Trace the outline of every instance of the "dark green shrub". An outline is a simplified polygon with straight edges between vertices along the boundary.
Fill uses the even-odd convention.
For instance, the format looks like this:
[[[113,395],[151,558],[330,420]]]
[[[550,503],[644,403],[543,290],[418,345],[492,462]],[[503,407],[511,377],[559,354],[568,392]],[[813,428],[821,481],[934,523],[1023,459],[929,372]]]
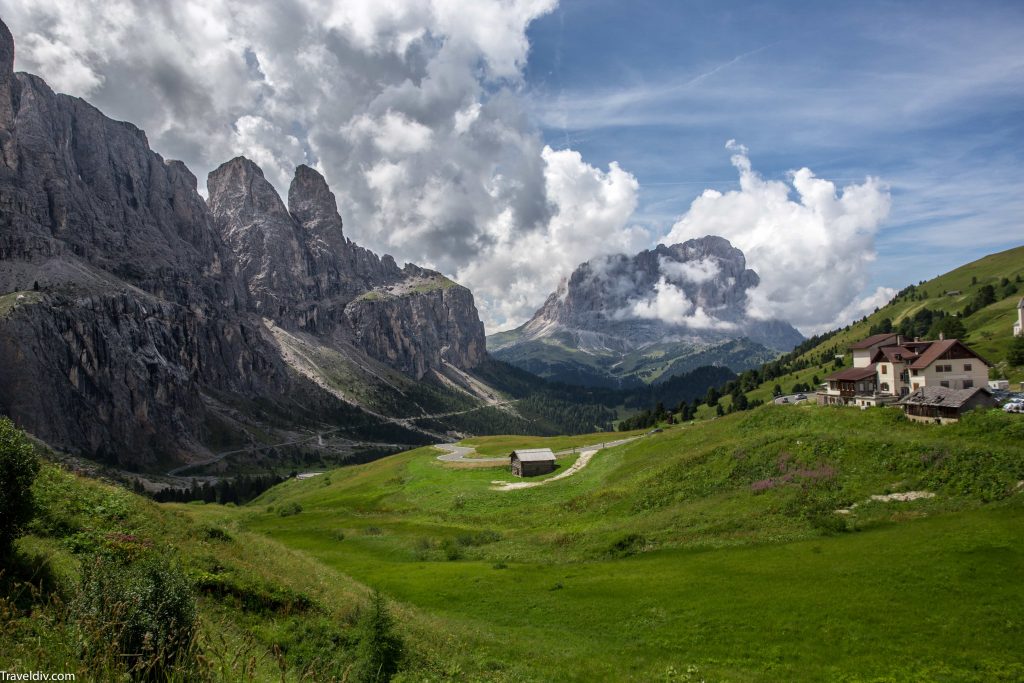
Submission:
[[[361,615],[357,624],[358,642],[356,653],[356,662],[352,670],[350,680],[359,683],[386,683],[398,670],[403,648],[400,637],[394,632],[394,623],[380,591],[375,591],[368,609]]]
[[[467,532],[459,534],[456,538],[456,542],[460,545],[469,547],[486,545],[501,540],[501,534],[492,530],[483,530],[476,532]]]
[[[455,539],[448,538],[443,541],[442,549],[448,561],[456,561],[462,559],[464,555],[461,547]]]
[[[203,528],[203,533],[207,540],[222,542],[229,542],[233,541],[233,538],[227,531],[220,527],[211,525]]]
[[[33,447],[24,432],[18,429],[8,418],[2,417],[0,421],[0,558],[7,557],[15,540],[23,533],[25,525],[32,519],[34,510],[32,490],[32,484],[39,471],[39,462]]]
[[[93,670],[109,672],[123,670],[131,672],[133,678],[164,679],[173,674],[185,675],[194,664],[196,623],[196,605],[190,584],[179,568],[163,556],[152,555],[126,566],[108,557],[96,556],[85,563],[80,593],[74,604],[74,611],[81,633],[85,660]]]
[[[635,533],[631,533],[624,536],[612,543],[608,550],[609,555],[617,557],[624,557],[633,555],[642,550],[646,544],[646,540],[644,536]]]
[[[285,517],[300,514],[303,509],[301,505],[295,501],[281,506],[278,510],[278,516]]]

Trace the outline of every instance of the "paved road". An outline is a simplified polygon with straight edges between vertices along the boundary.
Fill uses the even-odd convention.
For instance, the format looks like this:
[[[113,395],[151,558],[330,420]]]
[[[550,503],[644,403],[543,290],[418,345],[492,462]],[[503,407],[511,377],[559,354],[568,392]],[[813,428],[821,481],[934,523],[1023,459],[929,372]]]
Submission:
[[[468,457],[476,452],[475,447],[457,445],[448,443],[435,444],[436,448],[447,451],[436,459],[446,462],[462,462],[483,463],[504,464],[508,462],[508,457],[484,458],[474,458]]]
[[[813,393],[805,393],[801,394],[795,394],[776,397],[773,402],[778,405],[787,404],[796,404],[816,400]],[[806,397],[802,399],[796,398],[798,395],[802,395]]]

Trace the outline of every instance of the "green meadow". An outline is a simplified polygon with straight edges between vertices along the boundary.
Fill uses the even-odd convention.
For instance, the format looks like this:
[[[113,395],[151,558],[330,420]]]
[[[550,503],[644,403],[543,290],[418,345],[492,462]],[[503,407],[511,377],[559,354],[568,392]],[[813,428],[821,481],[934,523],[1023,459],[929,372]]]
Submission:
[[[457,467],[440,462],[430,447],[276,486],[247,506],[154,504],[124,490],[75,477],[48,464],[36,485],[41,514],[19,546],[24,560],[54,588],[72,585],[91,546],[116,543],[170,549],[186,569],[200,597],[201,644],[217,680],[346,680],[356,648],[353,627],[371,589],[384,593],[407,648],[399,681],[1011,681],[1024,680],[1024,494],[1024,419],[996,411],[972,414],[955,426],[912,425],[893,409],[860,410],[809,406],[766,407],[672,428],[599,453],[573,476],[525,490],[495,491],[494,482],[512,480],[505,467]],[[0,630],[21,668],[76,670],[75,648],[52,607],[40,601],[33,614]],[[606,440],[601,434],[563,442],[510,436],[475,440],[481,448],[584,445]],[[934,494],[906,502],[873,500],[872,496],[911,492]]]

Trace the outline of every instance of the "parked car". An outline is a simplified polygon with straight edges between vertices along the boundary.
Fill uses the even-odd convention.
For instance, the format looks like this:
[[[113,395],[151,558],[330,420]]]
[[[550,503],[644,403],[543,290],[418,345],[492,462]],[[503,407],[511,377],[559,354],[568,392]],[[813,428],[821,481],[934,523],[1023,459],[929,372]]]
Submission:
[[[796,398],[798,400],[806,400],[807,398],[808,397],[804,394],[803,393],[796,395],[795,399]]]
[[[783,403],[788,403],[790,402],[788,397],[783,397],[780,402]]]

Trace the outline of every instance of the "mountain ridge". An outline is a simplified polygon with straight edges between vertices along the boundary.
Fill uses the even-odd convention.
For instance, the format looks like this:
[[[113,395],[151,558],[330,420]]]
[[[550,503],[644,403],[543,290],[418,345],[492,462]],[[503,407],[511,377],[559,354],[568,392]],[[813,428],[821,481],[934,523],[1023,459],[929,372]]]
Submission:
[[[669,246],[661,244],[632,256],[621,254],[598,257],[579,265],[555,290],[531,319],[516,329],[488,336],[488,348],[495,356],[546,377],[588,384],[633,384],[653,381],[705,365],[728,364],[732,370],[743,370],[789,349],[804,338],[785,321],[755,319],[746,313],[747,291],[760,283],[758,275],[746,266],[745,256],[726,239],[712,235]],[[749,354],[731,355],[723,346],[737,343],[745,339]],[[646,356],[640,372],[624,372],[620,368]]]

